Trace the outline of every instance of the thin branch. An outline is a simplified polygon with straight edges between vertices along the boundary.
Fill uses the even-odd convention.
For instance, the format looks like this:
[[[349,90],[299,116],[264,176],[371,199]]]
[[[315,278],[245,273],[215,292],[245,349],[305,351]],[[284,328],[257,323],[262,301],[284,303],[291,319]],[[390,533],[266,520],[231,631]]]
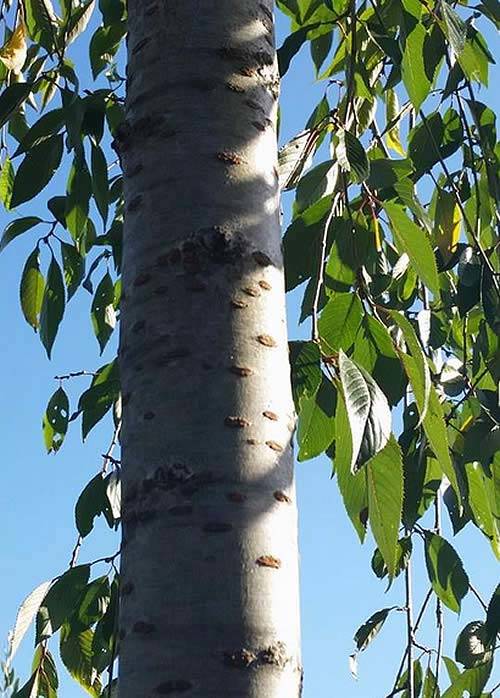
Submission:
[[[319,332],[318,325],[319,305],[321,297],[321,292],[324,282],[325,265],[326,259],[329,227],[336,212],[339,195],[337,192],[332,198],[332,205],[329,213],[326,219],[322,235],[320,249],[315,293],[312,308],[312,341],[319,344]]]
[[[62,381],[67,380],[78,377],[87,376],[95,377],[97,375],[95,372],[84,370],[80,370],[82,371],[72,372],[64,375],[60,375],[54,376],[54,380]]]
[[[412,578],[411,575],[411,558],[407,564],[405,572],[406,606],[407,630],[407,664],[408,682],[407,686],[408,690],[408,698],[415,698],[415,680],[413,666],[413,647],[414,643],[413,612]]]
[[[436,622],[438,633],[438,637],[437,652],[435,670],[435,682],[431,698],[435,698],[436,693],[439,683],[439,675],[443,649],[444,635],[443,613],[441,601],[437,596],[436,601]],[[441,495],[439,491],[436,493],[435,506],[435,530],[437,534],[441,534]]]
[[[102,472],[106,473],[108,468],[108,464],[111,463],[116,466],[116,462],[112,455],[114,450],[117,444],[118,444],[121,426],[121,420],[119,420],[115,428],[111,442],[109,447],[107,451],[103,456],[103,461]]]
[[[471,591],[476,598],[479,602],[485,612],[488,610],[488,606],[482,598],[481,596],[475,587],[469,582],[469,587]]]

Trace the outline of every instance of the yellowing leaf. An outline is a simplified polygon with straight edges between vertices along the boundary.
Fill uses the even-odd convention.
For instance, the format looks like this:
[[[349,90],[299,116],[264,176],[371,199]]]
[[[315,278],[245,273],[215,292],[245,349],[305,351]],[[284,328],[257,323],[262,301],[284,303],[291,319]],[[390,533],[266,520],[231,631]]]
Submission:
[[[16,74],[20,73],[23,66],[26,60],[27,53],[26,34],[26,28],[24,22],[21,20],[18,26],[12,35],[0,50],[0,59],[8,69]]]
[[[434,231],[435,241],[445,261],[447,261],[451,255],[456,249],[460,235],[462,219],[460,209],[453,194],[444,190],[439,190],[437,200]]]
[[[388,89],[386,95],[386,121],[388,126],[398,117],[400,110],[398,98],[394,90]],[[386,132],[386,140],[387,146],[403,157],[405,156],[405,152],[400,140],[399,121]]]

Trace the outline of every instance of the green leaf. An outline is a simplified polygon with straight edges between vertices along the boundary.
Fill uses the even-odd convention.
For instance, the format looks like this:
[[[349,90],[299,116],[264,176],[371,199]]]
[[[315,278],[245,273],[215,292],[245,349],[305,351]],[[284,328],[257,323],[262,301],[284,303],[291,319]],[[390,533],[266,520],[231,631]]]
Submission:
[[[23,203],[32,199],[45,188],[52,178],[61,161],[63,150],[63,135],[53,135],[30,149],[18,168],[14,181],[11,202],[11,207],[14,208]]]
[[[370,171],[370,163],[363,147],[359,140],[355,136],[341,127],[337,133],[338,137],[338,144],[335,151],[342,170],[353,174],[353,181],[359,183],[363,182],[369,177]]]
[[[85,627],[89,628],[100,620],[104,615],[108,607],[110,600],[110,587],[107,575],[105,575],[94,580],[89,584],[78,609],[78,619]]]
[[[60,267],[55,258],[52,257],[49,267],[43,298],[40,315],[40,338],[46,350],[48,358],[50,359],[52,349],[65,308],[65,293],[63,279]]]
[[[400,253],[406,252],[422,280],[435,295],[439,297],[439,282],[437,268],[433,250],[427,234],[408,217],[402,207],[392,202],[384,202],[384,208],[390,220],[393,233]]]
[[[439,688],[436,681],[436,678],[430,667],[428,667],[425,676],[425,681],[424,679],[422,698],[440,698],[440,693]]]
[[[19,82],[6,87],[0,95],[0,127],[3,127],[14,113],[28,97],[31,91],[33,86],[31,83]]]
[[[72,616],[83,591],[86,587],[90,576],[90,564],[74,566],[54,581],[44,599],[41,609],[46,609],[37,620],[37,643],[43,639],[51,636]]]
[[[423,422],[424,431],[427,437],[438,462],[444,474],[448,479],[459,499],[461,502],[461,494],[455,470],[450,455],[450,451],[446,426],[444,419],[443,409],[435,388],[431,386],[429,397],[428,409]],[[405,367],[407,370],[411,363],[405,358]]]
[[[109,199],[109,191],[108,172],[106,159],[102,150],[99,146],[92,144],[91,162],[92,176],[92,187],[97,207],[105,225],[106,225],[108,217]]]
[[[387,89],[385,93],[386,109],[386,122],[389,126],[395,119],[399,117],[400,111],[400,107],[396,91],[392,89]],[[399,121],[386,131],[386,140],[387,146],[398,153],[401,157],[405,157],[405,152],[401,143]]]
[[[54,11],[51,0],[25,0],[24,4],[26,12],[26,23],[29,34],[33,41],[42,45],[49,53],[53,52],[58,25],[57,24],[57,17]]]
[[[15,172],[10,158],[6,155],[0,174],[0,200],[4,205],[7,212],[10,208]]]
[[[68,397],[63,388],[59,387],[50,398],[48,405],[42,420],[42,427],[45,446],[48,453],[57,452],[62,445],[67,431],[69,418],[69,402]]]
[[[300,404],[300,409],[297,436],[299,447],[298,461],[303,461],[319,455],[329,447],[335,438],[335,429],[336,391],[329,380],[323,376],[321,385],[315,395],[303,398]]]
[[[466,668],[471,668],[483,664],[491,659],[492,655],[492,651],[487,646],[486,639],[485,624],[481,621],[473,621],[468,623],[460,633],[457,639],[455,651],[455,660],[460,663]]]
[[[98,370],[97,374],[93,379],[90,388],[81,395],[78,405],[78,410],[83,413],[82,424],[82,438],[85,439],[91,430],[104,416],[110,409],[118,398],[120,389],[118,364],[117,360],[105,365]]]
[[[22,640],[36,615],[45,596],[52,582],[47,582],[42,583],[31,592],[24,600],[19,608],[16,618],[15,624],[9,639],[9,649],[8,651],[9,661],[12,661]]]
[[[412,543],[410,535],[399,540],[397,546],[397,562],[394,575],[396,577],[405,570],[411,557],[412,551]],[[376,548],[372,557],[371,566],[374,573],[378,578],[383,579],[388,573],[388,569],[380,550]]]
[[[391,413],[385,396],[370,375],[363,369],[355,365],[341,350],[339,354],[339,372],[350,426],[352,445],[351,470],[355,472],[364,463],[381,451],[388,442],[391,431]]]
[[[327,197],[333,193],[337,182],[337,169],[333,160],[328,160],[311,168],[306,174],[302,176],[297,186],[294,208],[296,213],[300,213],[311,207],[323,197]]]
[[[91,39],[89,46],[89,54],[92,72],[94,79],[109,65],[115,55],[126,32],[126,23],[122,21],[106,27],[98,27]]]
[[[64,125],[65,121],[65,115],[64,110],[59,108],[48,112],[42,116],[31,127],[19,144],[14,156],[27,152],[58,133]]]
[[[108,505],[105,480],[100,472],[86,486],[79,496],[75,509],[75,520],[77,529],[80,535],[84,538],[93,530],[95,518],[104,513]]]
[[[76,247],[61,241],[61,253],[63,264],[64,280],[66,285],[69,301],[78,288],[85,275],[85,260],[79,253]]]
[[[363,307],[357,293],[341,293],[335,295],[330,299],[321,313],[318,325],[321,341],[324,346],[324,350],[331,353],[341,349],[345,351],[349,350],[354,341],[363,317]]]
[[[494,645],[498,634],[500,631],[500,583],[496,588],[492,596],[488,605],[486,620],[485,625],[486,638],[485,638],[488,645]]]
[[[389,577],[394,577],[397,571],[399,554],[398,537],[398,531],[401,518],[403,499],[403,468],[400,448],[392,436],[385,447],[371,459],[367,466],[368,496],[369,515],[371,528],[376,542],[388,569]]]
[[[487,537],[497,558],[500,559],[500,524],[497,520],[493,499],[493,492],[494,484],[491,478],[486,476],[480,463],[477,462],[465,463],[465,473],[467,481],[468,491],[468,502],[475,522],[478,527]]]
[[[444,538],[426,530],[425,535],[425,557],[428,574],[434,591],[441,601],[454,612],[460,612],[461,602],[469,590],[469,582],[468,577],[464,570],[461,560],[452,546]]]
[[[389,614],[395,607],[384,608],[376,612],[362,625],[358,629],[355,634],[354,639],[357,651],[364,651],[379,633]]]
[[[410,351],[413,358],[413,362],[404,365],[408,375],[419,411],[420,416],[419,425],[424,419],[426,415],[429,402],[431,386],[431,379],[430,370],[424,352],[413,327],[403,314],[394,310],[389,313],[391,318],[401,330],[407,346]],[[406,357],[400,354],[404,362]],[[414,366],[416,370],[411,370],[410,366]]]
[[[34,216],[30,216],[16,219],[9,223],[5,229],[0,242],[0,252],[4,250],[7,245],[15,238],[42,222],[41,218]]]
[[[316,29],[321,25],[318,23],[313,23],[302,27],[288,36],[283,43],[281,47],[277,50],[279,71],[280,77],[284,76],[288,70],[292,59],[300,50],[307,40],[309,32],[310,32]]]
[[[95,0],[90,0],[85,4],[83,4],[71,13],[71,18],[69,22],[68,27],[65,33],[66,46],[68,46],[77,39],[79,35],[83,33],[87,27],[95,7]]]
[[[401,66],[402,79],[411,101],[414,108],[418,111],[421,105],[428,95],[431,87],[431,82],[428,77],[426,72],[424,60],[424,45],[426,40],[427,34],[423,25],[418,22],[406,39]]]
[[[114,307],[114,286],[109,272],[107,271],[96,290],[91,309],[91,316],[93,328],[100,347],[101,355],[116,325],[116,315]]]
[[[89,629],[79,632],[68,623],[65,623],[61,629],[60,646],[60,655],[63,663],[71,675],[89,694],[95,698],[101,696],[101,683],[93,666],[92,660],[93,658],[92,645],[94,633]]]
[[[37,693],[38,675],[36,671],[30,678],[26,684],[20,689],[15,691],[12,698],[36,698]]]
[[[89,211],[89,203],[91,195],[91,178],[84,156],[75,156],[70,172],[67,185],[66,208],[65,220],[69,231],[72,237],[75,241],[79,240],[86,227]]]
[[[352,444],[350,431],[349,420],[342,392],[339,390],[337,398],[337,409],[335,421],[335,453],[333,461],[339,488],[348,515],[362,543],[365,537],[368,514],[367,478],[364,469],[358,470],[354,475],[351,471],[351,464]]]
[[[29,256],[23,269],[20,286],[20,298],[22,311],[27,322],[32,326],[35,331],[39,328],[39,319],[44,295],[45,281],[43,276],[40,271],[39,262],[39,251],[37,247]]]
[[[467,35],[467,26],[465,23],[453,8],[446,2],[442,2],[440,6],[444,21],[442,26],[446,37],[447,38],[456,57],[460,57],[464,49]]]
[[[500,291],[498,290],[499,280],[500,277],[497,274],[497,287],[495,284],[493,274],[487,266],[483,264],[481,283],[481,298],[485,319],[495,334],[500,335]]]
[[[320,350],[317,344],[312,342],[304,342],[294,341],[289,343],[292,387],[297,413],[300,409],[300,401],[302,397],[312,398],[318,389],[322,379],[321,366],[321,357]]]

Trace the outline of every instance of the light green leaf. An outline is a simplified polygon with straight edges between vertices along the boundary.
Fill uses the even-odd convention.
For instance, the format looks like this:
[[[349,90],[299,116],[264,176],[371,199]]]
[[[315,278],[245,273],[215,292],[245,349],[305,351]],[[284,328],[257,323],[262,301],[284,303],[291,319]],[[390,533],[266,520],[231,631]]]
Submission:
[[[95,0],[90,0],[85,4],[83,4],[74,11],[72,13],[68,28],[65,34],[66,44],[68,47],[81,34],[85,31],[91,18],[93,12],[95,8]]]
[[[93,328],[102,353],[116,325],[116,314],[114,306],[114,286],[109,272],[107,271],[96,290],[91,309],[91,316]]]
[[[11,663],[23,638],[36,615],[45,596],[52,582],[47,580],[37,587],[28,595],[19,608],[16,618],[15,624],[9,639],[9,647],[8,651],[9,663]]]
[[[49,453],[58,451],[62,445],[67,431],[69,418],[69,402],[67,394],[62,387],[59,387],[50,398],[48,405],[42,420],[42,427],[45,445],[47,452]]]
[[[385,93],[386,113],[386,122],[389,126],[399,115],[400,111],[400,107],[396,91],[392,89],[387,89]],[[386,140],[387,146],[398,153],[401,157],[405,157],[405,152],[401,143],[399,121],[386,131]]]
[[[444,21],[445,22],[441,25],[446,36],[456,57],[460,57],[464,49],[467,35],[467,26],[461,18],[448,2],[442,2],[440,6]]]
[[[428,574],[434,591],[443,603],[452,610],[459,613],[461,606],[461,602],[469,590],[469,582],[468,577],[464,570],[461,560],[452,546],[444,538],[426,530],[425,535],[425,557]]]
[[[406,214],[402,207],[392,202],[384,202],[384,208],[390,220],[393,233],[400,253],[407,253],[415,269],[423,281],[434,294],[439,297],[439,282],[437,268],[434,253],[428,237],[425,231],[414,223]]]
[[[378,547],[386,564],[390,579],[396,575],[399,555],[398,532],[401,517],[403,501],[403,469],[401,451],[393,435],[384,448],[371,459],[367,465],[368,497],[369,516],[371,528]]]
[[[34,216],[26,217],[16,219],[9,223],[5,229],[0,242],[0,252],[4,250],[7,245],[14,239],[28,230],[42,222],[41,218]]]
[[[319,390],[312,397],[304,397],[300,404],[300,409],[297,436],[299,447],[298,461],[303,461],[319,455],[329,447],[335,438],[335,429],[336,391],[329,380],[324,375]]]
[[[297,412],[300,410],[299,403],[303,396],[309,397],[313,397],[319,387],[322,379],[321,366],[320,362],[321,358],[320,350],[317,344],[312,342],[302,342],[297,341],[289,343],[291,370],[292,388]]]
[[[43,298],[40,315],[40,338],[50,360],[52,349],[65,308],[65,293],[63,279],[60,267],[55,258],[52,257],[49,267]]]
[[[423,25],[418,21],[406,39],[401,66],[402,76],[403,82],[414,108],[418,111],[421,105],[428,95],[431,87],[431,82],[427,76],[424,61],[424,46],[427,34]]]
[[[407,372],[415,397],[420,416],[418,427],[422,422],[426,415],[430,396],[431,384],[431,379],[430,370],[424,352],[413,327],[403,314],[394,310],[389,313],[392,319],[402,331],[407,346],[410,351],[413,358],[412,366],[414,365],[417,370]],[[406,358],[400,354],[403,361]],[[409,367],[404,363],[405,369]]]
[[[465,463],[465,472],[468,488],[468,502],[475,522],[478,527],[487,537],[497,558],[500,559],[500,523],[497,519],[495,513],[493,497],[493,492],[494,484],[491,478],[487,477],[480,463],[476,462]]]
[[[440,698],[440,693],[439,688],[436,681],[436,678],[430,667],[428,667],[425,676],[425,681],[424,679],[422,698]]]
[[[22,274],[20,286],[20,295],[21,307],[25,318],[29,325],[31,325],[35,331],[39,328],[39,319],[44,295],[45,281],[43,276],[40,271],[39,262],[39,251],[37,247],[30,255],[27,260],[24,268]]]
[[[430,387],[428,410],[423,421],[423,427],[430,444],[443,473],[447,477],[457,496],[461,502],[461,494],[454,466],[451,459],[446,425],[444,419],[443,409],[434,386]],[[405,368],[408,369],[411,364],[406,358],[405,361]]]
[[[3,203],[6,210],[10,210],[10,206],[14,181],[15,173],[10,157],[6,156],[0,172],[0,200]]]
[[[11,209],[32,199],[45,188],[52,178],[61,161],[63,150],[63,135],[53,135],[30,149],[19,166],[14,181],[11,202]]]
[[[324,345],[324,350],[331,353],[341,349],[345,351],[349,350],[354,341],[363,317],[363,307],[357,293],[340,293],[334,295],[329,301],[321,313],[318,325],[321,341]]]
[[[75,629],[69,623],[65,623],[61,629],[60,646],[60,650],[61,660],[73,678],[94,698],[100,698],[102,685],[92,662],[93,657],[92,646],[94,632],[90,629],[79,632]]]

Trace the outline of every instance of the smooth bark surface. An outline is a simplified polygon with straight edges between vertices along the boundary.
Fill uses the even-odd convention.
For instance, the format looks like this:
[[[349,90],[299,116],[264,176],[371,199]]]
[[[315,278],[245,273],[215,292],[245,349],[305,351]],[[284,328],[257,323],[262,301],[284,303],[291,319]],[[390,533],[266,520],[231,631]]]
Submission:
[[[124,549],[120,644],[120,698],[181,694],[195,698],[293,698],[301,693],[299,634],[297,525],[291,442],[295,418],[290,386],[280,231],[275,129],[278,88],[271,0],[128,0],[129,19],[127,120],[115,139],[125,173],[126,221],[125,225],[120,357],[124,410],[122,437]]]

